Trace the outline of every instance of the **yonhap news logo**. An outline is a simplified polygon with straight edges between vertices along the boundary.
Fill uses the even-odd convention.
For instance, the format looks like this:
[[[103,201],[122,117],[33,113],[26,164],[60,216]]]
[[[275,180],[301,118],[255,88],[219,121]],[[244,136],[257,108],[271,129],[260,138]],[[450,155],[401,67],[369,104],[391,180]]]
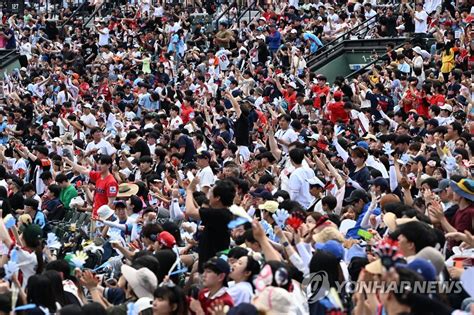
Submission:
[[[304,278],[302,284],[303,291],[306,292],[307,299],[310,304],[318,301],[326,296],[329,292],[330,286],[327,273],[324,271],[320,271],[315,273],[311,273]]]
[[[460,294],[463,290],[463,286],[461,281],[451,281],[447,282],[439,281],[413,281],[415,282],[402,281],[401,282],[380,280],[374,281],[334,281],[333,288],[338,294],[347,293],[364,293],[368,294],[379,293],[394,293],[399,294],[408,292],[416,294],[425,294],[429,295],[436,294],[451,294],[449,293]],[[328,274],[324,271],[320,271],[315,273],[311,273],[304,278],[302,284],[302,288],[306,295],[309,303],[315,303],[328,295],[331,289]]]

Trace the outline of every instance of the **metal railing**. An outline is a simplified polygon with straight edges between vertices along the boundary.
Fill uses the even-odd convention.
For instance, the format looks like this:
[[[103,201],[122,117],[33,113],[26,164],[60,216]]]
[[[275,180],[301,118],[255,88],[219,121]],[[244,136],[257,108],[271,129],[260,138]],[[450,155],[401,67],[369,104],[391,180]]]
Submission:
[[[84,27],[86,27],[95,17],[103,8],[107,3],[107,1],[103,1],[100,6],[94,10],[94,11],[87,20],[87,21],[83,23]]]
[[[242,19],[248,14],[248,22],[250,23],[252,18],[251,14],[254,10],[258,9],[257,6],[257,4],[259,0],[255,0],[251,5],[246,7],[246,9],[241,12],[238,17],[236,23],[237,21],[237,25],[239,25]],[[260,11],[259,11],[257,15],[260,15]]]
[[[334,50],[338,46],[342,44],[344,40],[350,38],[351,36],[358,35],[365,32],[364,36],[369,32],[372,24],[377,22],[378,17],[378,13],[372,17],[357,25],[353,28],[347,31],[326,44],[308,57],[308,65],[312,66],[311,65],[317,62],[320,57],[326,55],[331,52],[330,49]]]
[[[81,3],[66,20],[62,23],[61,28],[62,28],[66,25],[78,14],[83,11],[84,7],[87,5],[88,1],[85,1]]]
[[[230,11],[233,7],[237,7],[238,8],[237,2],[235,1],[233,1],[216,19],[214,25],[215,29],[218,29],[219,23],[221,22],[222,18],[227,17],[227,22],[230,22]]]

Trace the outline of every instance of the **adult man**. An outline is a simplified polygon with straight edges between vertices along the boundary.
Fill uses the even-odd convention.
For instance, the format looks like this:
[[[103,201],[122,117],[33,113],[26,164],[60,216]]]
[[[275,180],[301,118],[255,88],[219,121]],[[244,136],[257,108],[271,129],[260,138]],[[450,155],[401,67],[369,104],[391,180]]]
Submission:
[[[426,34],[427,32],[428,27],[427,20],[428,18],[428,14],[424,11],[422,2],[418,2],[415,6],[415,10],[411,12],[411,14],[414,20],[415,26],[415,34]]]
[[[72,199],[78,195],[76,188],[70,183],[66,175],[62,173],[61,173],[57,175],[55,179],[58,185],[60,186],[61,190],[59,197],[60,200],[63,204],[65,209],[69,209],[69,206]]]
[[[209,202],[209,208],[205,207],[197,208],[194,201],[193,194],[200,179],[197,175],[187,187],[186,200],[185,204],[187,216],[197,220],[201,220],[201,223],[204,227],[198,246],[199,262],[199,269],[202,273],[204,264],[207,260],[214,256],[217,252],[228,248],[230,244],[230,234],[227,225],[232,220],[232,214],[228,209],[233,203],[236,192],[234,184],[227,180],[217,181],[208,194]]]
[[[85,128],[85,134],[88,135],[94,127],[98,127],[98,124],[95,117],[91,112],[91,108],[92,108],[91,104],[87,103],[82,106],[83,110],[83,114],[80,119]]]
[[[308,182],[309,186],[309,191],[311,195],[313,198],[310,205],[307,209],[308,212],[318,212],[323,214],[324,213],[322,203],[323,194],[325,186],[325,185],[321,180],[319,177],[315,176],[315,177],[305,180]]]
[[[93,128],[92,128],[90,133],[93,139],[87,146],[85,151],[87,155],[99,154],[111,156],[115,154],[117,150],[108,142],[103,138],[103,134],[101,129],[97,127]]]
[[[289,180],[289,191],[291,199],[300,203],[305,209],[309,208],[313,200],[313,197],[310,193],[310,185],[307,181],[315,177],[314,171],[302,165],[304,158],[304,149],[295,148],[290,151],[289,154],[291,162],[296,169],[291,173]]]
[[[140,157],[147,156],[151,156],[150,148],[148,146],[145,140],[139,137],[137,133],[135,132],[129,132],[126,137],[125,142],[132,148],[131,152],[136,159],[139,159]]]
[[[279,119],[279,125],[280,129],[275,133],[275,137],[277,141],[282,147],[282,151],[286,153],[288,153],[288,146],[295,141],[297,141],[298,137],[297,133],[291,128],[289,124],[292,118],[288,115],[282,115]]]
[[[207,194],[210,188],[214,185],[215,181],[215,177],[211,167],[209,165],[211,157],[210,153],[207,151],[203,151],[196,156],[197,160],[197,165],[200,169],[197,175],[200,179],[198,189],[203,192]]]
[[[34,166],[35,166],[32,170],[32,174],[34,181],[37,195],[42,195],[44,192],[46,187],[41,178],[42,172],[52,171],[51,165],[52,165],[51,161],[48,157],[49,149],[43,146],[38,146],[34,148],[34,153],[32,153],[25,147],[15,147],[16,152],[26,159],[27,157]]]
[[[106,205],[113,208],[113,203],[118,192],[118,186],[117,182],[114,177],[110,172],[110,168],[113,162],[111,156],[107,155],[102,155],[99,159],[99,171],[91,171],[83,166],[79,165],[72,161],[67,158],[63,158],[73,169],[78,171],[82,174],[87,175],[95,182],[95,188],[93,208],[93,217],[97,217],[97,211],[101,206]]]

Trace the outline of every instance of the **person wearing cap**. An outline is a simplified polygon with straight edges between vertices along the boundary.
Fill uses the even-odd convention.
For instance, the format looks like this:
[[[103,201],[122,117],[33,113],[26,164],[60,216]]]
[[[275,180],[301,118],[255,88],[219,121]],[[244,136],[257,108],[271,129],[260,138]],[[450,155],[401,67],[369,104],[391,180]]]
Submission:
[[[215,176],[210,166],[211,154],[207,151],[203,151],[197,155],[196,154],[197,164],[199,171],[197,175],[199,178],[199,184],[198,189],[206,194],[209,192],[210,188],[214,185],[215,181]]]
[[[385,88],[382,83],[376,83],[372,91],[369,91],[367,86],[363,83],[359,83],[359,88],[366,93],[364,99],[371,101],[370,102],[371,114],[375,116],[375,121],[383,118],[381,114],[378,109],[381,108],[383,112],[387,112],[393,110],[393,103],[385,94]]]
[[[84,133],[87,135],[89,135],[93,127],[94,128],[99,126],[95,117],[92,113],[91,111],[92,107],[90,103],[86,103],[82,105],[82,110],[83,112],[80,118],[80,120],[85,128]]]
[[[203,283],[204,288],[199,293],[197,299],[191,298],[190,306],[190,310],[198,314],[203,314],[208,315],[212,314],[212,307],[217,303],[233,307],[234,303],[231,296],[227,292],[227,278],[230,272],[230,267],[228,263],[221,258],[212,258],[204,264]]]
[[[322,200],[324,196],[324,192],[326,185],[319,177],[315,176],[315,177],[308,179],[307,181],[309,184],[310,189],[310,193],[313,197],[313,201],[312,201],[310,206],[307,208],[307,212],[317,212],[323,214],[324,214],[323,206],[322,204]]]
[[[442,203],[433,200],[428,206],[428,210],[431,217],[435,218],[441,224],[442,228],[445,232],[460,232],[469,231],[471,234],[474,233],[474,227],[472,223],[474,219],[474,179],[463,179],[458,182],[451,181],[450,188],[453,192],[453,202],[457,204],[459,208],[455,212],[452,216],[448,219],[443,211]]]
[[[359,239],[358,231],[361,227],[363,220],[367,211],[369,211],[370,204],[369,200],[369,196],[365,190],[361,189],[357,189],[352,191],[349,197],[343,200],[345,203],[351,205],[353,209],[357,216],[356,223],[353,228],[349,229],[346,234],[346,238]],[[372,214],[377,216],[381,213],[379,208],[372,209]]]
[[[448,104],[443,104],[445,105],[440,106],[440,115],[437,117],[436,118],[438,121],[440,126],[446,126],[450,124],[454,121],[454,117],[451,116],[453,110],[452,106]]]
[[[438,183],[438,187],[432,190],[433,192],[439,196],[441,202],[443,207],[443,211],[445,211],[450,208],[455,204],[453,201],[453,192],[451,188],[450,187],[450,182],[452,182],[448,179],[443,179]]]
[[[339,90],[334,92],[334,101],[330,102],[327,106],[326,109],[326,113],[329,115],[331,122],[336,123],[341,122],[345,124],[349,123],[349,116],[350,108],[346,109],[344,102],[342,100],[343,95],[342,91]]]
[[[297,91],[297,87],[295,82],[291,82],[287,84],[287,88],[285,90],[282,85],[280,81],[280,78],[276,77],[275,82],[277,88],[280,92],[288,105],[288,108],[291,112],[291,109],[295,106],[296,102]]]

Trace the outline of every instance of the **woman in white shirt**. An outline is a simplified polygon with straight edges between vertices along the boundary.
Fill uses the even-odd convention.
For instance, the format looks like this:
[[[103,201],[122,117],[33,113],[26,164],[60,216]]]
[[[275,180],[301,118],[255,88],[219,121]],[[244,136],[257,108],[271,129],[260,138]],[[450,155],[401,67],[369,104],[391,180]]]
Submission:
[[[421,88],[421,86],[425,80],[424,65],[424,61],[422,56],[422,52],[421,47],[417,46],[413,48],[413,50],[414,56],[412,60],[412,67],[414,74],[418,79],[419,84],[418,88]]]
[[[258,262],[251,256],[241,256],[236,262],[231,265],[231,272],[229,275],[230,279],[234,280],[233,285],[229,282],[229,288],[227,292],[232,298],[234,302],[234,307],[242,303],[250,303],[253,297],[254,291],[252,283],[254,276],[258,275],[260,271],[260,266]]]

